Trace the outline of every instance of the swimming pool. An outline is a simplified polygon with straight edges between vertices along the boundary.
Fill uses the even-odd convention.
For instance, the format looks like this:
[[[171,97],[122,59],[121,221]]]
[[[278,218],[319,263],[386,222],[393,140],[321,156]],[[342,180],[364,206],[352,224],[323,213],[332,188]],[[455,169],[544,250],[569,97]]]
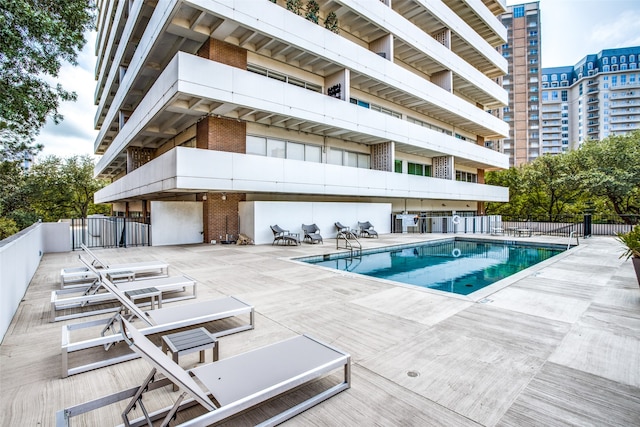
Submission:
[[[564,251],[562,247],[550,245],[536,245],[504,242],[457,239],[399,246],[363,251],[362,255],[352,257],[348,254],[336,254],[298,259],[296,260],[331,268],[417,286],[463,295],[467,295],[532,266]]]

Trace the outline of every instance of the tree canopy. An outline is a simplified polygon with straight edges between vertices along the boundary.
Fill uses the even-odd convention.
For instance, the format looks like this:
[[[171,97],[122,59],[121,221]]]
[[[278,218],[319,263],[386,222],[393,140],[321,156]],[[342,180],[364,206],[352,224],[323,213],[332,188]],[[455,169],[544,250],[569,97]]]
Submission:
[[[88,156],[75,156],[65,159],[55,156],[48,156],[38,162],[26,173],[22,171],[18,162],[0,162],[0,180],[8,185],[0,186],[0,217],[14,222],[19,229],[24,229],[38,220],[54,222],[60,219],[83,217],[96,213],[109,214],[110,207],[106,205],[94,205],[93,200],[93,194],[105,185],[106,181],[93,179],[93,160]]]
[[[86,42],[84,34],[93,27],[95,6],[91,0],[1,0],[0,5],[0,102],[0,161],[13,158],[24,151],[37,151],[41,148],[33,145],[33,139],[50,116],[56,124],[63,118],[57,111],[60,101],[75,100],[75,93],[49,81],[57,77],[63,60],[76,66],[77,55]]]
[[[578,149],[562,155],[545,155],[528,164],[507,170],[487,173],[485,183],[502,186],[508,186],[510,190],[510,201],[506,203],[488,203],[486,207],[487,214],[497,214],[524,219],[544,219],[552,222],[563,216],[590,210],[603,214],[614,213],[621,217],[640,214],[640,131],[621,136],[611,136],[600,141],[588,140]]]

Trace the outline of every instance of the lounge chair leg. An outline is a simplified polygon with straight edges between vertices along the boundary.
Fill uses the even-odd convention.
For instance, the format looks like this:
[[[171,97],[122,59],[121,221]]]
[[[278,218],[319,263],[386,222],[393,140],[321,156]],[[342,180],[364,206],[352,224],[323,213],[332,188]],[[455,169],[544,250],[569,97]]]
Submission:
[[[142,411],[147,422],[149,427],[153,427],[152,421],[149,416],[147,411],[143,403],[142,398],[143,393],[148,389],[150,383],[154,381],[156,370],[157,369],[153,368],[150,373],[145,380],[140,386],[135,394],[132,398],[129,403],[125,409],[122,413],[122,416],[125,426],[129,427],[130,423],[128,417],[129,412],[133,409],[138,405]]]

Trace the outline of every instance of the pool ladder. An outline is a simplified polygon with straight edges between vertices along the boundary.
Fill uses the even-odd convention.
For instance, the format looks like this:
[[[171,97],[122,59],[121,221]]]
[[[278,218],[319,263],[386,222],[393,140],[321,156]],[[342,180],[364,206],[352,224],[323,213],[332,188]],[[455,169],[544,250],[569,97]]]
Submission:
[[[578,235],[576,231],[571,231],[569,237],[568,243],[567,246],[567,250],[571,248],[571,241],[574,236],[575,236],[576,240],[576,246],[580,245],[579,244],[579,240]]]
[[[345,245],[345,249],[349,250],[352,257],[354,256],[354,253],[361,254],[362,250],[361,244],[354,233],[351,231],[338,231],[336,238],[336,249],[340,249],[340,241],[344,239]]]

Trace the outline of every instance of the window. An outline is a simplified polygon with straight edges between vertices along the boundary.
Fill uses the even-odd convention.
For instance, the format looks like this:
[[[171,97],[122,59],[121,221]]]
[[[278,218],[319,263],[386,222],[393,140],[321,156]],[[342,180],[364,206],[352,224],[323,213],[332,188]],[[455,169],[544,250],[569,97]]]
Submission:
[[[629,57],[629,62],[635,62],[635,56],[634,54],[630,54]]]
[[[561,80],[566,81],[568,76],[566,75],[568,74],[564,73],[562,74],[561,75]]]
[[[302,143],[250,135],[246,136],[246,153],[251,154],[272,157],[307,161],[320,163],[322,160],[321,147],[317,145],[307,144]]]
[[[602,64],[605,65],[609,64],[609,60],[608,57],[604,57],[603,59],[602,57]]]
[[[252,64],[247,64],[247,71],[249,71],[258,74],[297,86],[316,92],[321,93],[323,88],[319,85],[304,81],[297,78],[291,77],[281,73],[256,65]]]
[[[371,108],[372,110],[380,112],[384,114],[390,115],[397,118],[401,118],[402,117],[401,113],[383,107],[375,104],[371,104]]]
[[[549,97],[549,92],[547,91],[543,91],[542,94],[542,99],[543,103],[544,101],[548,101]]]
[[[513,8],[513,18],[519,18],[524,17],[524,5],[518,5]]]
[[[608,65],[603,65],[603,72],[609,72],[610,70],[610,66]]]
[[[548,77],[550,76],[546,75],[542,75],[542,80],[543,82],[547,82],[548,81]]]
[[[366,108],[370,108],[370,104],[367,102],[359,100],[355,98],[350,98],[350,103],[355,104],[362,107]]]
[[[331,164],[346,166],[356,167],[368,169],[370,168],[370,154],[357,153],[335,148],[331,148],[327,157],[327,162]]]
[[[259,155],[266,156],[266,147],[265,138],[257,137],[248,135],[246,138],[246,154],[254,154]]]
[[[622,85],[626,85],[627,76],[625,75],[621,75],[620,78],[620,84]]]
[[[477,183],[477,174],[461,171],[456,171],[456,181],[468,182]]]
[[[551,77],[551,81],[557,81],[558,79],[558,78],[557,74],[552,74]]]
[[[620,63],[625,63],[626,61],[626,57],[625,55],[621,55],[620,58]]]
[[[588,70],[592,70],[593,68],[593,64],[594,63],[591,62],[587,63],[587,68]]]
[[[561,93],[561,99],[563,102],[567,102],[568,100],[568,91],[566,90],[562,90]]]
[[[426,165],[409,162],[408,163],[408,174],[412,175],[425,176],[431,176],[431,167],[430,165]]]
[[[408,116],[407,116],[406,120],[411,123],[413,123],[433,130],[444,133],[451,136],[452,132],[443,128],[436,126],[418,119]]]
[[[273,139],[267,139],[267,156],[270,157],[285,158],[286,152],[286,141]]]
[[[552,100],[558,100],[558,91],[555,91],[555,90],[551,92],[551,96]]]
[[[320,146],[312,145],[305,145],[305,156],[304,160],[319,163],[323,162],[322,161],[321,147]]]
[[[613,56],[612,58],[611,56],[611,64],[617,64],[617,57]]]
[[[394,163],[394,171],[397,173],[402,173],[402,160],[395,160]]]
[[[611,76],[611,86],[613,87],[617,86],[617,76]]]

